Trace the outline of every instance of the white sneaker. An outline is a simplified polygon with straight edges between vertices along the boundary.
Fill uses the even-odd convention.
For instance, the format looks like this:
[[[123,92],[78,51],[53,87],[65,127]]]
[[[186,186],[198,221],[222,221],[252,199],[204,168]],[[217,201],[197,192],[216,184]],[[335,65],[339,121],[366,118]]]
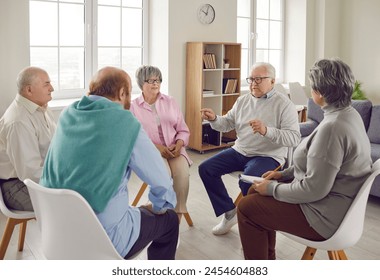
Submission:
[[[212,233],[215,235],[223,235],[229,232],[232,227],[238,222],[237,220],[237,216],[236,214],[229,220],[227,220],[223,214],[223,216],[222,221],[212,229]]]

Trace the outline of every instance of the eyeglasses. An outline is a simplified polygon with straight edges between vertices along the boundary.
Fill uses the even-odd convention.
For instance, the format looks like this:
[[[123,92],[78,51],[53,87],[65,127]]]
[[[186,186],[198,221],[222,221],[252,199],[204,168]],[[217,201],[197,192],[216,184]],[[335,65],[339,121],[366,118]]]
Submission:
[[[154,84],[155,83],[159,84],[163,81],[160,79],[149,79],[144,81],[147,82],[149,84]]]
[[[269,78],[271,77],[259,77],[251,78],[253,77],[249,77],[247,78],[246,79],[246,80],[248,84],[252,84],[254,81],[256,84],[260,84],[261,83],[263,79]]]

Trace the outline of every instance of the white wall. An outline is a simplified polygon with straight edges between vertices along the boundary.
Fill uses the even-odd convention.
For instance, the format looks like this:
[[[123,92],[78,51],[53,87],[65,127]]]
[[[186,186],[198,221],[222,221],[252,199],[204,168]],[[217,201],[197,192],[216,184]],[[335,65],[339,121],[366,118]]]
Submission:
[[[29,21],[28,0],[0,0],[0,7],[0,72],[0,116],[4,113],[6,109],[12,101],[17,93],[16,80],[17,76],[21,69],[29,65],[29,33],[28,29]]]
[[[380,10],[380,1],[376,0],[308,0],[308,21],[310,25],[308,29],[307,44],[307,61],[305,69],[306,73],[315,60],[322,58],[338,57],[350,65],[357,80],[360,80],[363,84],[363,89],[369,99],[375,104],[380,104],[380,56],[379,52],[380,38],[380,18],[378,14]],[[305,83],[308,84],[307,78]]]
[[[361,81],[363,89],[369,99],[376,104],[380,104],[380,18],[379,14],[380,10],[380,0],[344,0],[342,4],[343,17],[343,24],[341,48],[342,58],[351,66],[357,80]]]
[[[236,21],[237,7],[236,0],[211,0],[205,1],[214,7],[216,15],[214,22],[209,25],[203,25],[197,19],[197,12],[200,5],[206,2],[203,0],[164,0],[168,5],[164,4],[162,9],[161,1],[150,1],[152,15],[152,19],[160,23],[151,25],[151,31],[153,41],[152,46],[150,64],[158,66],[162,70],[167,70],[164,75],[163,79],[168,81],[166,93],[174,97],[180,105],[184,114],[185,112],[186,50],[186,42],[190,41],[227,42],[236,42]],[[168,23],[158,19],[157,13],[162,14],[167,14]],[[168,37],[159,37],[156,35],[167,32]],[[166,56],[169,58],[166,61],[162,58]],[[152,2],[160,2],[159,4]],[[162,91],[166,90],[163,87]]]

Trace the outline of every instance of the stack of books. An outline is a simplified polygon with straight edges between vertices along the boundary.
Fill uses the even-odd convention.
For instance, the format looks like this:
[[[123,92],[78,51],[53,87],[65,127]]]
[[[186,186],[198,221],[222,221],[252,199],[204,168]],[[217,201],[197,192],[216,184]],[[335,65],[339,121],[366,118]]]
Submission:
[[[216,61],[215,54],[211,53],[206,53],[203,55],[204,69],[216,69]]]
[[[210,95],[214,95],[214,91],[212,90],[207,89],[203,89],[203,95],[206,96]]]
[[[224,94],[228,94],[235,93],[237,88],[238,80],[236,79],[225,78],[224,80],[223,78],[223,89],[222,89]]]

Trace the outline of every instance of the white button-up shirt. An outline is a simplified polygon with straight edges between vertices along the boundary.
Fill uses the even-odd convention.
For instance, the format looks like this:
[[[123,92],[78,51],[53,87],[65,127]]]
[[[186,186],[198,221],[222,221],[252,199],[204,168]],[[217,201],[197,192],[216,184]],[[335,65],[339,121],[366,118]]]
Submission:
[[[56,127],[52,112],[47,108],[39,106],[21,95],[17,94],[16,98],[8,108],[0,120],[0,179],[18,178],[22,180],[29,178],[35,182],[39,182],[45,157]]]

